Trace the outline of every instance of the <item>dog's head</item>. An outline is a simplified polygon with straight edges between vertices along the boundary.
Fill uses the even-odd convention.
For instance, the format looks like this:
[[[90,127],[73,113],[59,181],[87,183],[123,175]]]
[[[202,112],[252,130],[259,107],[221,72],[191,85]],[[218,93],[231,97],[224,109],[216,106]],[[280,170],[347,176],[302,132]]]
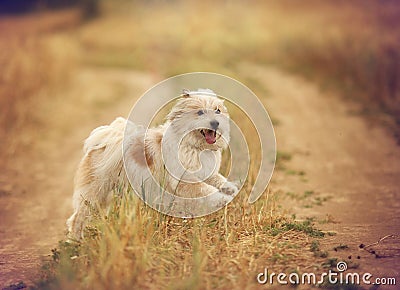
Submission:
[[[187,143],[189,145],[194,146],[202,150],[208,149],[211,150],[220,150],[226,148],[229,142],[229,133],[230,129],[228,112],[222,99],[217,97],[211,90],[200,90],[193,92],[185,91],[181,97],[168,115],[167,118],[177,136],[181,138],[181,142]]]

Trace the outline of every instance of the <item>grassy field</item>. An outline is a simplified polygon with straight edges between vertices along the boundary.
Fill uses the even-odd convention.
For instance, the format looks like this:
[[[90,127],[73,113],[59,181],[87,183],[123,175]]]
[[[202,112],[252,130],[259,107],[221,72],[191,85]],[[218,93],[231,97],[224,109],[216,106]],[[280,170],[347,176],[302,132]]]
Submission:
[[[35,118],[34,109],[42,90],[62,89],[68,81],[68,77],[81,67],[140,70],[152,73],[162,78],[191,71],[212,71],[236,77],[250,86],[264,102],[268,99],[268,92],[250,76],[238,73],[238,65],[247,62],[279,66],[316,80],[327,90],[336,90],[345,98],[358,101],[366,114],[377,116],[387,124],[393,132],[397,132],[400,113],[400,57],[399,30],[394,29],[399,23],[400,6],[394,1],[375,2],[371,1],[310,1],[301,4],[288,1],[272,2],[257,1],[243,2],[236,1],[212,2],[177,1],[172,4],[160,1],[152,1],[148,3],[119,1],[112,4],[103,2],[101,16],[89,22],[83,22],[73,10],[42,18],[27,16],[10,30],[6,30],[16,19],[2,19],[0,25],[0,61],[2,68],[0,79],[1,136],[7,136],[7,149],[12,155],[18,148],[29,145],[29,141],[17,138],[18,130],[28,130]],[[243,193],[224,210],[203,218],[184,220],[164,216],[143,205],[132,192],[120,193],[108,215],[99,214],[98,219],[87,229],[88,237],[81,243],[61,241],[46,264],[39,288],[62,289],[123,289],[135,285],[139,288],[160,289],[224,289],[231,288],[250,289],[258,287],[254,276],[268,266],[277,271],[299,271],[310,266],[316,271],[322,271],[327,261],[326,255],[319,251],[318,244],[324,233],[316,229],[312,220],[299,221],[284,214],[277,204],[278,193],[269,189],[255,205],[248,204]],[[284,170],[284,162],[291,157],[279,151],[277,171]],[[243,190],[248,191],[251,184]]]
[[[186,220],[169,217],[158,213],[142,204],[132,192],[122,194],[122,200],[118,197],[106,219],[102,214],[86,231],[87,237],[83,243],[61,241],[58,248],[53,250],[52,260],[44,271],[46,275],[43,284],[38,284],[39,288],[48,287],[54,289],[122,289],[134,286],[141,289],[251,289],[259,287],[255,279],[257,273],[262,272],[266,266],[289,272],[297,272],[312,259],[314,271],[322,271],[326,256],[315,256],[317,241],[325,235],[314,227],[311,221],[296,222],[291,218],[285,217],[276,212],[273,193],[266,194],[255,206],[250,206],[243,197],[236,200],[224,210],[206,217]]]

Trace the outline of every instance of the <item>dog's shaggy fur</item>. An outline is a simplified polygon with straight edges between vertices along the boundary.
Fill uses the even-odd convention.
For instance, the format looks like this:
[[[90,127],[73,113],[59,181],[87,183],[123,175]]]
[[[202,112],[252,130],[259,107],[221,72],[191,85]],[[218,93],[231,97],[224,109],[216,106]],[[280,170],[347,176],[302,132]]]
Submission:
[[[143,181],[152,178],[167,191],[177,196],[187,198],[205,197],[218,191],[223,200],[225,196],[237,194],[238,188],[219,173],[221,158],[221,151],[228,146],[229,138],[229,116],[222,99],[199,92],[192,94],[186,93],[181,97],[168,115],[164,124],[147,130],[119,117],[109,125],[96,128],[85,141],[84,148],[84,156],[81,161],[76,172],[73,199],[74,212],[67,222],[70,238],[79,239],[83,237],[83,230],[91,215],[91,207],[105,208],[109,205],[112,195],[112,191],[117,187],[129,186],[128,177],[135,189],[143,187]],[[225,203],[231,199],[225,197]]]

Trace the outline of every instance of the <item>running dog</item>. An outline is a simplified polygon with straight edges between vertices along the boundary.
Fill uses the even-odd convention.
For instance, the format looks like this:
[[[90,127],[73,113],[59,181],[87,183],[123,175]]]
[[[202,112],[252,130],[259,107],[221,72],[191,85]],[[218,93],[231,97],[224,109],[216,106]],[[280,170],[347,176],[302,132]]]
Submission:
[[[126,119],[119,117],[109,125],[99,127],[93,130],[84,143],[84,155],[78,167],[74,182],[73,204],[74,212],[67,222],[70,237],[77,240],[83,238],[84,229],[91,216],[91,207],[107,208],[110,203],[115,188],[128,186],[132,185],[134,189],[141,188],[143,180],[153,179],[168,192],[183,198],[194,198],[205,197],[218,192],[218,196],[226,205],[238,191],[238,187],[219,173],[221,161],[221,152],[228,146],[230,129],[228,112],[222,99],[218,97],[210,90],[200,90],[191,92],[185,90],[168,115],[164,124],[147,130]]]

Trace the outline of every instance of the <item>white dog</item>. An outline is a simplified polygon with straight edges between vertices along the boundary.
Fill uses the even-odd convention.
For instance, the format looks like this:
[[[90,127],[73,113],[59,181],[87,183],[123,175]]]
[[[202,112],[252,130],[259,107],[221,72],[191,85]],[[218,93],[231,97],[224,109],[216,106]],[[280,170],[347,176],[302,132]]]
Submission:
[[[210,90],[201,90],[193,92],[185,91],[166,118],[166,122],[158,127],[145,130],[129,121],[120,117],[109,125],[96,128],[85,141],[84,148],[84,156],[81,161],[76,172],[73,199],[74,212],[67,222],[70,237],[76,239],[82,238],[84,228],[91,215],[91,208],[106,208],[109,204],[112,197],[112,192],[115,188],[129,186],[129,180],[135,190],[140,189],[143,185],[143,181],[151,178],[166,191],[181,198],[196,198],[209,196],[217,192],[225,204],[239,191],[236,186],[219,173],[222,150],[227,147],[229,140],[229,116],[223,100],[219,98]],[[151,190],[153,195],[159,195],[159,191]]]

